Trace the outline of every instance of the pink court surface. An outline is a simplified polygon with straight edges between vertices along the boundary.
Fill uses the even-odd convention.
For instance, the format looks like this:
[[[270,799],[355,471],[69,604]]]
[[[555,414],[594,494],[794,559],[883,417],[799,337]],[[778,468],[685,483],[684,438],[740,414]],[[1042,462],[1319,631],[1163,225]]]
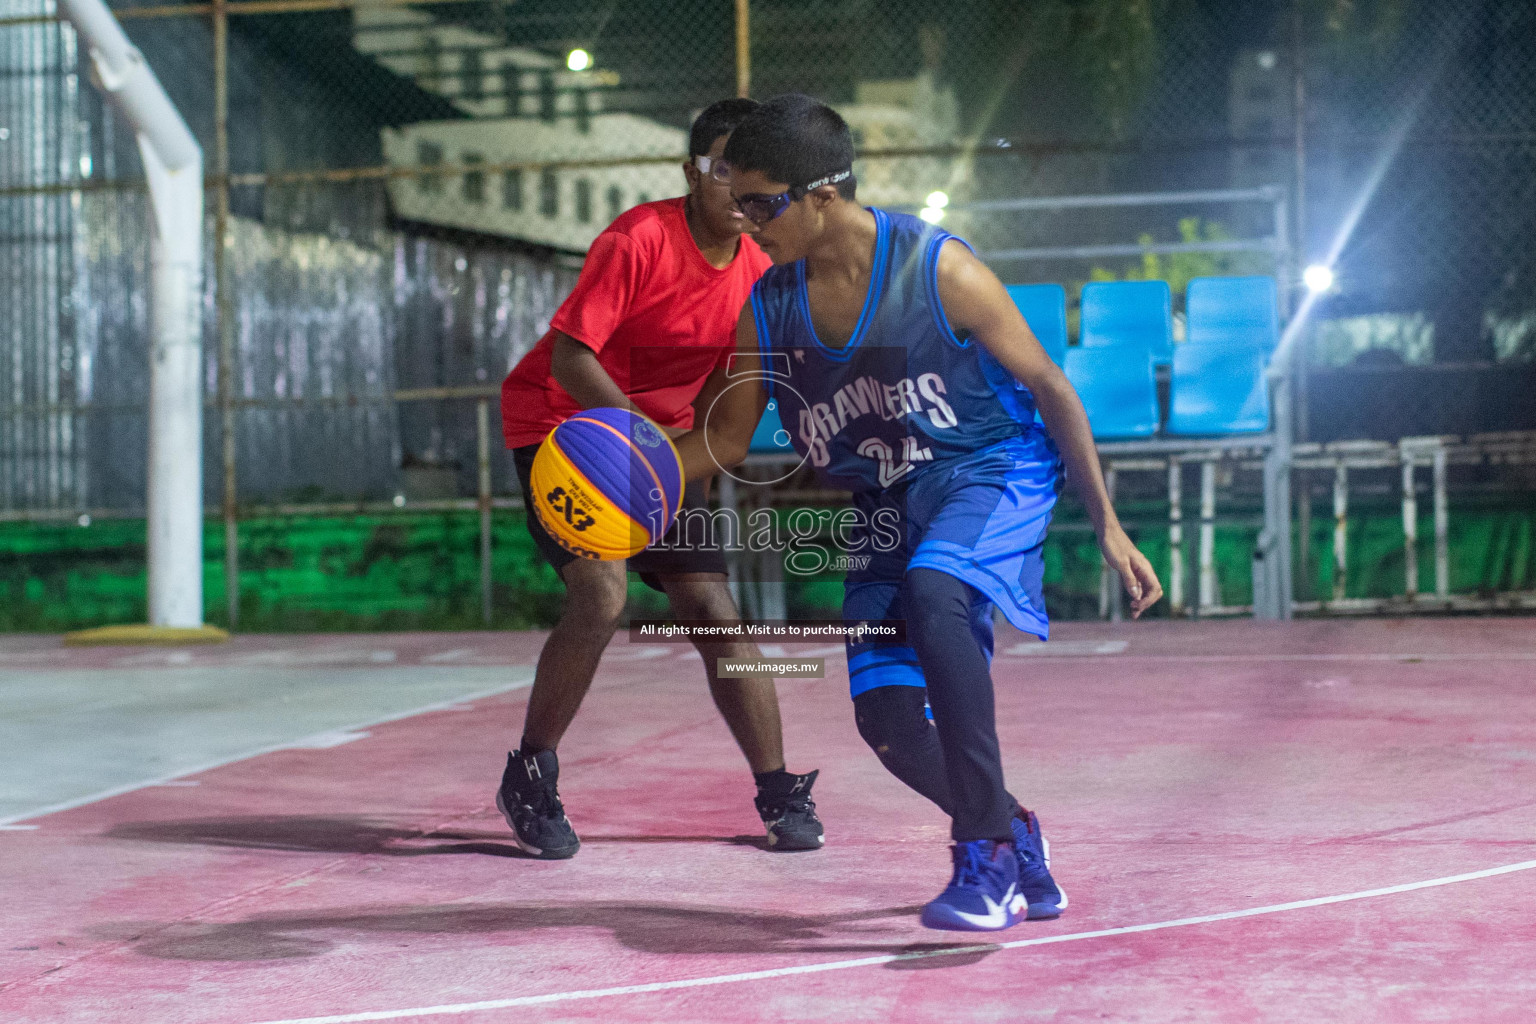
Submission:
[[[1062,918],[977,937],[921,929],[916,910],[948,880],[947,821],[886,774],[855,733],[840,650],[788,649],[826,658],[827,678],[780,683],[791,768],[823,770],[815,791],[829,837],[824,851],[777,855],[761,847],[748,776],[709,699],[690,647],[615,642],[563,750],[562,796],[586,845],[572,862],[524,859],[491,803],[506,748],[520,724],[526,688],[435,703],[419,714],[376,716],[330,743],[283,746],[34,817],[13,817],[0,833],[5,939],[0,964],[0,1022],[128,1022],[571,1021],[1530,1021],[1536,1018],[1536,629],[1528,619],[1064,625],[1050,644],[1002,636],[995,668],[1001,737],[1010,787],[1041,816],[1071,906]],[[175,679],[254,666],[475,667],[462,693],[487,692],[486,672],[526,680],[539,634],[251,638],[189,651],[63,650],[53,639],[0,639],[0,673],[113,680],[125,658]]]

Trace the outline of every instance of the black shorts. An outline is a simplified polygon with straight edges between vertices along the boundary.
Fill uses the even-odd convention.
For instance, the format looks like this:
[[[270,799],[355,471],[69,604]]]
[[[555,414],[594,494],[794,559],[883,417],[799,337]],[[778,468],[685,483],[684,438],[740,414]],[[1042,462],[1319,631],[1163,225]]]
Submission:
[[[716,537],[710,536],[708,544],[695,544],[682,548],[648,548],[627,560],[627,568],[639,574],[642,581],[655,590],[664,592],[660,577],[696,573],[728,574],[726,560]],[[528,531],[545,560],[558,572],[578,557],[565,549],[545,530],[532,508],[533,499],[530,478],[531,468],[540,444],[533,444],[513,449],[513,457],[525,507],[525,520]],[[695,481],[686,485],[681,509],[707,509],[704,482]],[[675,520],[663,540],[674,543],[679,527]]]

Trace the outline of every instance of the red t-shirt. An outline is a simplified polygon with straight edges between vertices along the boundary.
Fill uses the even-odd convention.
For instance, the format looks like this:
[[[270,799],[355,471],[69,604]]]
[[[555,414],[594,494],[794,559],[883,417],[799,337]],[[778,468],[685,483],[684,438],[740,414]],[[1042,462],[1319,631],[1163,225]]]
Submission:
[[[708,375],[734,351],[736,319],[754,284],[771,263],[751,238],[742,235],[736,258],[722,270],[709,265],[688,231],[683,197],[638,205],[615,220],[591,245],[576,286],[551,320],[551,330],[514,367],[502,385],[502,410],[505,441],[510,449],[542,441],[555,426],[582,408],[552,379],[551,364],[555,330],[591,347],[615,383],[645,414],[663,427],[690,428],[693,422],[692,404]]]

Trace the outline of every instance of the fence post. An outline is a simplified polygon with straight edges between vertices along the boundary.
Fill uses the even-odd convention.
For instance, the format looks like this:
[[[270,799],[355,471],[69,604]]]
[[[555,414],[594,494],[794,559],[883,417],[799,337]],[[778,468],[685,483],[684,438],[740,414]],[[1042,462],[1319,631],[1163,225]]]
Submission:
[[[1298,549],[1297,556],[1300,578],[1306,584],[1297,597],[1303,599],[1309,599],[1315,596],[1315,578],[1312,574],[1311,563],[1312,498],[1313,494],[1310,481],[1303,474],[1303,480],[1296,490],[1295,498],[1297,507],[1298,525]]]
[[[480,561],[482,620],[488,626],[492,621],[492,601],[493,591],[492,568],[492,500],[489,417],[489,399],[483,397],[477,401],[476,410],[478,472],[478,485],[477,489],[480,524]]]
[[[735,0],[735,11],[737,96],[743,98],[750,97],[751,77],[750,34],[750,0]]]
[[[1333,496],[1334,532],[1333,541],[1334,571],[1333,588],[1333,601],[1343,601],[1346,591],[1347,537],[1348,493],[1348,469],[1342,458],[1336,463]]]
[[[1414,481],[1414,456],[1407,448],[1400,448],[1402,479],[1402,521],[1404,533],[1405,580],[1405,595],[1411,603],[1416,598],[1418,590],[1417,539],[1417,506]]]
[[[213,0],[214,63],[215,222],[214,231],[215,317],[218,342],[217,395],[221,427],[222,502],[221,507],[224,532],[224,581],[227,619],[230,630],[239,627],[239,567],[236,460],[236,421],[233,404],[234,358],[234,336],[228,263],[230,209],[228,123],[228,20],[226,0]]]
[[[1448,511],[1447,478],[1447,454],[1443,443],[1437,446],[1433,454],[1434,521],[1435,539],[1435,589],[1438,599],[1448,600],[1449,594]]]
[[[1294,359],[1290,356],[1278,356],[1269,373],[1273,386],[1273,441],[1263,460],[1263,490],[1264,524],[1255,554],[1255,618],[1288,621],[1292,616],[1291,502],[1290,493]]]

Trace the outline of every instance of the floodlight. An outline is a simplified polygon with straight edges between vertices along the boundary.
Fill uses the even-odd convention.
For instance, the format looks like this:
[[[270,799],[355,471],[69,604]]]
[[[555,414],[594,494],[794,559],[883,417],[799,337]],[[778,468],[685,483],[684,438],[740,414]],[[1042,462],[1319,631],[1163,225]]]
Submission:
[[[567,60],[567,67],[572,71],[582,71],[588,69],[592,62],[591,56],[585,49],[577,48],[570,51]]]
[[[1321,264],[1308,265],[1303,274],[1303,280],[1308,290],[1316,294],[1327,292],[1333,288],[1335,281],[1335,275],[1331,267]]]

